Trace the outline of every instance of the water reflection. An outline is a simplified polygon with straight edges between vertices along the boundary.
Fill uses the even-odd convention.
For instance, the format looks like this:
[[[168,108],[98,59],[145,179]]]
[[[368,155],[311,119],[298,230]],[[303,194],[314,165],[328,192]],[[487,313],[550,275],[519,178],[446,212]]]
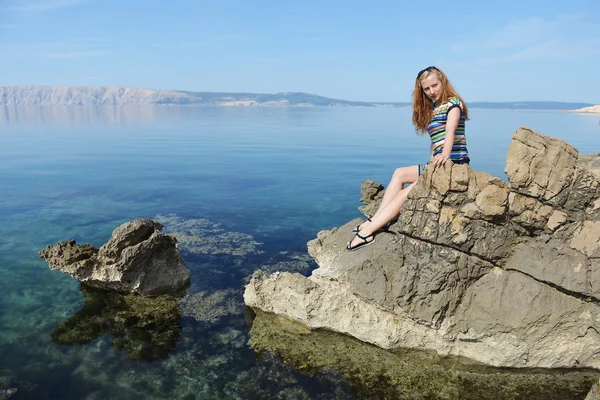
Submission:
[[[170,351],[176,344],[181,332],[181,307],[177,298],[169,295],[164,295],[151,297],[132,294],[121,294],[89,288],[82,284],[80,289],[86,300],[81,310],[65,321],[58,324],[51,336],[52,342],[60,345],[83,346],[105,335],[111,335],[114,347],[123,352],[131,359],[141,361],[152,361],[167,358]]]
[[[144,105],[146,106],[128,106],[122,107],[108,106],[26,106],[0,107],[0,122],[14,122],[41,123],[55,122],[68,124],[77,123],[86,123],[119,124],[143,121],[154,121],[167,116],[174,117],[182,117],[185,107],[153,106]]]
[[[600,372],[584,370],[513,370],[488,367],[458,358],[441,358],[430,352],[422,351],[399,351],[391,352],[359,341],[353,338],[327,331],[310,331],[303,325],[284,317],[258,312],[251,322],[250,345],[258,355],[275,353],[287,364],[307,374],[312,374],[323,369],[335,370],[345,378],[358,398],[413,399],[455,399],[492,400],[511,399],[546,400],[583,399]]]
[[[291,123],[303,126],[312,126],[329,112],[330,108],[312,109],[308,111],[301,107],[237,107],[215,106],[181,105],[147,105],[113,106],[34,106],[30,105],[16,106],[0,106],[0,124],[7,123],[17,123],[38,124],[42,123],[75,124],[85,124],[118,125],[134,123],[154,123],[162,121],[172,121],[210,117],[228,118],[235,119],[260,116],[268,116],[272,118],[271,123],[278,127],[282,123]],[[341,109],[343,113],[352,109]]]

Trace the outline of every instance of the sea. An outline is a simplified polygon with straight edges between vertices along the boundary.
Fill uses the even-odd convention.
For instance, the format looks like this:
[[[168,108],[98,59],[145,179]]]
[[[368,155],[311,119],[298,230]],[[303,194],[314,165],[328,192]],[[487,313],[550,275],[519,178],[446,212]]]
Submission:
[[[598,375],[595,371],[513,370],[492,369],[462,360],[447,360],[413,352],[385,352],[332,332],[310,333],[291,323],[255,314],[243,305],[243,289],[255,271],[290,271],[309,275],[317,266],[307,252],[306,244],[322,230],[331,229],[363,215],[358,212],[361,181],[368,179],[387,184],[395,168],[427,162],[430,138],[414,134],[410,108],[310,107],[223,107],[162,105],[131,107],[55,107],[29,106],[0,108],[0,399],[353,399],[358,398],[463,399],[582,399]],[[156,219],[179,240],[182,255],[191,272],[191,286],[185,296],[162,308],[88,290],[67,274],[51,270],[38,253],[47,246],[70,239],[100,247],[120,224],[138,218]],[[583,154],[599,152],[600,116],[548,110],[501,110],[472,108],[466,130],[472,168],[507,180],[503,170],[512,134],[521,126],[567,141]],[[335,349],[335,356],[318,357]]]

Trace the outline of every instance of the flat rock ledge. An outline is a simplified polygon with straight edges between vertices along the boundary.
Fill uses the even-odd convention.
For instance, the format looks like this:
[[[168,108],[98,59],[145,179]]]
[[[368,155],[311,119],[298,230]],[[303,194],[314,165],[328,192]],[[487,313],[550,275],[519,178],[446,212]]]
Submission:
[[[178,251],[176,238],[162,233],[163,226],[158,222],[147,219],[138,219],[123,224],[114,230],[109,241],[98,249],[88,244],[80,245],[73,240],[64,241],[52,246],[48,246],[40,252],[40,257],[45,259],[51,269],[61,271],[75,278],[90,287],[126,293],[153,294],[161,294],[166,293],[179,294],[190,285],[190,273]]]
[[[319,266],[310,277],[285,272],[268,275],[257,271],[245,290],[244,301],[251,308],[290,317],[314,330],[321,329],[344,333],[386,349],[415,348],[435,350],[440,356],[452,355],[463,356],[492,366],[526,368],[600,368],[600,199],[599,154],[579,158],[577,149],[560,140],[547,137],[523,127],[515,131],[509,148],[505,170],[509,184],[489,174],[475,171],[466,165],[448,165],[423,174],[404,205],[401,216],[388,233],[380,233],[373,244],[358,251],[348,253],[344,248],[360,219],[352,220],[343,226],[321,232],[308,243],[308,250]],[[372,215],[382,197],[383,186],[366,180],[362,186],[363,214]]]

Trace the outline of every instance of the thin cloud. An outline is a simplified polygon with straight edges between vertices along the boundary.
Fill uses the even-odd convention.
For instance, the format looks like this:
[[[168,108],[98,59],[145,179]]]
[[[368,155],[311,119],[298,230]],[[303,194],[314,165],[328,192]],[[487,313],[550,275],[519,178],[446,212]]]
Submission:
[[[484,47],[491,49],[497,49],[510,48],[526,44],[533,43],[544,37],[549,30],[549,26],[554,24],[546,22],[542,18],[534,17],[521,20],[515,21],[501,28],[492,34],[485,42]]]
[[[43,12],[48,11],[75,6],[92,1],[93,0],[47,0],[45,1],[37,1],[33,2],[29,1],[19,1],[17,5],[11,6],[5,8],[6,11],[29,12]]]
[[[78,52],[65,52],[51,53],[41,54],[42,58],[53,59],[69,59],[89,57],[97,57],[106,55],[108,53],[101,51],[82,51]]]
[[[131,42],[127,40],[120,38],[104,37],[84,36],[73,38],[71,40],[74,45],[87,45],[110,46],[115,46],[131,44]]]
[[[184,48],[200,48],[217,47],[221,48],[235,44],[247,46],[268,43],[272,42],[275,38],[271,36],[250,35],[236,34],[214,34],[199,40],[192,40],[176,42],[155,42],[149,43],[149,47],[160,48],[171,48],[175,47]]]
[[[108,45],[103,45],[100,43],[82,43],[60,42],[39,42],[37,43],[12,43],[0,44],[0,50],[5,51],[16,50],[28,52],[28,51],[64,49],[70,50],[70,49],[82,51],[95,47],[108,47]]]
[[[450,46],[451,50],[455,52],[464,52],[468,50],[470,45],[468,42],[458,42],[450,44]]]
[[[454,42],[449,47],[455,53],[469,53],[475,58],[490,58],[498,62],[515,62],[535,60],[563,59],[568,58],[595,58],[597,54],[593,45],[588,46],[584,43],[598,43],[600,38],[600,25],[590,22],[584,14],[572,14],[564,15],[551,19],[536,17],[523,18],[511,22],[494,30],[473,36],[479,39]],[[578,35],[575,31],[584,26],[587,27],[585,36]]]
[[[0,50],[5,56],[9,56],[21,58],[25,57],[47,59],[70,59],[92,57],[98,57],[110,54],[106,49],[99,49],[98,46],[88,46],[81,44],[59,43],[40,43],[18,44],[0,44]]]
[[[524,48],[518,51],[508,54],[504,59],[505,62],[517,62],[533,60],[548,60],[569,59],[571,60],[585,58],[596,58],[600,57],[600,52],[596,43],[600,43],[600,37],[597,40],[585,41],[577,43],[568,43],[563,40],[552,40]]]
[[[518,51],[509,54],[504,57],[504,61],[509,62],[518,62],[532,60],[546,60],[568,58],[567,53],[571,53],[570,52],[564,42],[560,42],[555,40],[551,40],[545,42],[526,47]]]
[[[32,43],[18,44],[16,43],[0,44],[0,49],[3,49],[4,51],[13,50],[44,49],[67,48],[76,46],[68,43],[54,42],[49,42],[47,43]]]

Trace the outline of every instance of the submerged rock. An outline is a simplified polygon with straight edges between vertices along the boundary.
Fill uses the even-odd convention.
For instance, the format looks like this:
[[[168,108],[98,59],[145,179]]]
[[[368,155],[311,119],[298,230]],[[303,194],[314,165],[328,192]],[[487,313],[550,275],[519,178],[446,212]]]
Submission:
[[[80,346],[88,344],[94,340],[107,335],[112,337],[113,346],[126,354],[131,359],[141,361],[152,361],[167,358],[169,352],[176,344],[181,332],[181,308],[178,298],[168,294],[156,296],[142,296],[135,294],[124,294],[81,287],[85,302],[81,310],[67,320],[57,325],[51,337],[54,343],[62,345]]]
[[[7,400],[14,396],[18,391],[18,388],[14,387],[10,387],[12,386],[9,377],[0,376],[0,400]]]
[[[311,400],[357,400],[341,376],[333,371],[322,369],[309,378],[299,373],[274,354],[270,353],[264,353],[256,364],[249,369],[241,371],[223,386],[224,397],[211,397],[218,398],[242,400],[249,399],[278,399]]]
[[[388,233],[379,234],[375,243],[359,251],[347,252],[344,247],[352,235],[351,231],[361,220],[354,220],[341,227],[319,232],[316,238],[308,243],[308,250],[319,266],[308,279],[300,274],[276,273],[268,276],[261,272],[255,274],[244,294],[245,303],[252,308],[289,316],[313,329],[325,329],[340,332],[387,349],[404,347],[434,350],[441,356],[453,355],[464,356],[488,365],[510,367],[600,367],[600,264],[600,178],[593,169],[594,161],[579,162],[577,150],[564,142],[521,128],[514,134],[507,157],[506,172],[510,185],[490,174],[474,171],[467,165],[448,165],[423,174],[404,205],[400,217]],[[363,198],[371,215],[382,195],[378,184],[366,183],[363,187]]]
[[[265,254],[261,248],[262,244],[249,235],[244,233],[228,231],[221,227],[221,224],[210,221],[206,219],[184,219],[175,215],[171,214],[169,215],[157,215],[156,219],[165,226],[165,232],[177,238],[180,250],[185,254],[188,253],[205,256],[210,255],[228,255],[242,257],[253,255]]]
[[[431,351],[409,350],[388,351],[359,341],[351,337],[328,331],[312,331],[302,324],[285,317],[258,311],[250,329],[250,345],[259,356],[269,352],[275,353],[287,364],[307,374],[313,374],[321,370],[335,370],[344,378],[358,399],[430,399],[495,400],[510,399],[549,400],[582,399],[591,385],[600,375],[598,371],[512,370],[489,367],[461,358],[441,358]]]
[[[24,381],[8,376],[0,376],[0,400],[7,400],[13,398],[18,399],[32,398],[32,394],[34,391],[40,389],[38,385],[33,383]]]
[[[229,289],[225,289],[211,293],[203,292],[188,294],[182,299],[181,304],[184,316],[191,317],[198,321],[210,323],[215,323],[225,317],[241,314],[244,307],[239,290]]]
[[[189,286],[190,272],[185,266],[176,246],[177,241],[173,236],[162,234],[162,224],[148,219],[141,219],[125,223],[114,230],[109,241],[99,249],[87,244],[80,246],[73,240],[61,242],[54,246],[47,246],[39,255],[47,261],[51,269],[63,271],[89,286],[101,289],[115,290],[121,292],[150,293],[173,293],[181,291]]]

